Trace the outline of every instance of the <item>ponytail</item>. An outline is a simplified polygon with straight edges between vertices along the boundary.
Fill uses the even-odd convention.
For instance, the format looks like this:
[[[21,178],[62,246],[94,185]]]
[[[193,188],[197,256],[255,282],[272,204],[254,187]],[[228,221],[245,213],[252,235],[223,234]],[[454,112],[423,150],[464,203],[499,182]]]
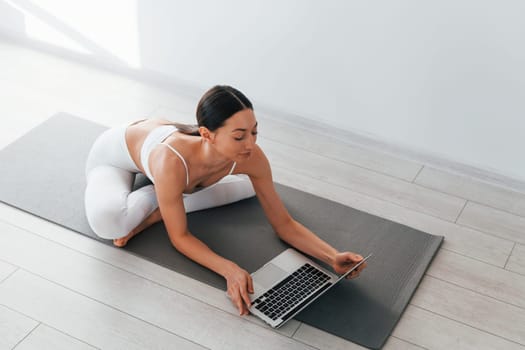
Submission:
[[[181,133],[193,136],[200,136],[199,127],[198,125],[187,124],[175,122],[172,122],[171,125],[174,125],[177,129]]]

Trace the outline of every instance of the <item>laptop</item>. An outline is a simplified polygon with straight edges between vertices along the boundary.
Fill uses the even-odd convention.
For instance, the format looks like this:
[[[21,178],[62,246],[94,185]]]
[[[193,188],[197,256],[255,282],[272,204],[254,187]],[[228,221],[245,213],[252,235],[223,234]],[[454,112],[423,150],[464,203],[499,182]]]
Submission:
[[[311,303],[343,279],[371,256],[370,254],[343,275],[338,275],[325,269],[294,249],[289,248],[274,258],[252,274],[254,293],[249,296],[252,304],[249,310],[252,314],[260,318],[274,328],[280,327]]]

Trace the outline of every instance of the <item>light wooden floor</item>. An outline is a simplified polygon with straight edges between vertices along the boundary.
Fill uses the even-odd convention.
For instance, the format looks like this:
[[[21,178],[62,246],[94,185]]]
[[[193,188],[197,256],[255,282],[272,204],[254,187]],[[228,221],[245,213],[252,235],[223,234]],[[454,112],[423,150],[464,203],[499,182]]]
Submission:
[[[272,162],[276,181],[334,200],[364,211],[431,233],[446,236],[444,244],[384,349],[525,349],[525,195],[407,161],[350,146],[330,139],[318,137],[312,132],[259,113],[260,143]],[[362,349],[358,346],[293,320],[279,332],[271,330],[253,317],[239,317],[224,293],[166,269],[74,233],[5,205],[0,205],[0,349],[200,349]],[[0,41],[0,148],[6,145],[57,111],[63,111],[112,126],[146,116],[191,121],[196,101],[144,84],[9,44]]]

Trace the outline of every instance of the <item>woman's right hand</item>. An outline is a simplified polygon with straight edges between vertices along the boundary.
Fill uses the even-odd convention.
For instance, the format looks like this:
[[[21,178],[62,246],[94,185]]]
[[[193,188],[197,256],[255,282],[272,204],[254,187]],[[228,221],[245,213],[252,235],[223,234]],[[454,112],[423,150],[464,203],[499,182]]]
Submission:
[[[240,316],[249,314],[249,308],[251,305],[250,299],[248,293],[252,294],[254,292],[252,278],[248,272],[237,265],[233,262],[225,276],[227,283],[227,293],[233,303],[239,310]]]

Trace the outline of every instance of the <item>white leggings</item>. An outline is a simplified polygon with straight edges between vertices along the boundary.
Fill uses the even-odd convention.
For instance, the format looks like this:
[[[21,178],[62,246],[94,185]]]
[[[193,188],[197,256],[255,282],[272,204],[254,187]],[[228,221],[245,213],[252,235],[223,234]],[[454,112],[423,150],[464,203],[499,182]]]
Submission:
[[[158,204],[153,184],[151,184],[132,191],[136,174],[140,172],[129,155],[125,139],[126,125],[107,130],[97,138],[89,154],[86,165],[86,171],[87,185],[85,193],[85,208],[88,221],[94,232],[101,238],[112,239],[123,237],[140,224],[147,217],[158,208]],[[231,203],[254,196],[255,192],[249,179],[246,175],[228,175],[215,184],[189,195],[183,194],[183,200],[186,213]]]

